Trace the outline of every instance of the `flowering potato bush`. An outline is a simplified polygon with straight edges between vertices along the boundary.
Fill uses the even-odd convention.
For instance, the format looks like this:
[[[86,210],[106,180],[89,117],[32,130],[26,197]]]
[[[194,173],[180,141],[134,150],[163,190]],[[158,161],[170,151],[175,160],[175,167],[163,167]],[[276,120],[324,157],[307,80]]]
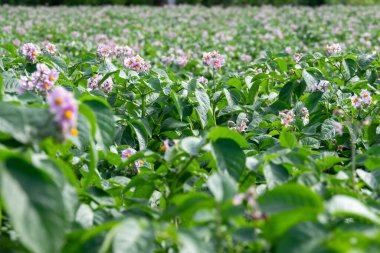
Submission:
[[[181,6],[173,8],[124,7],[57,7],[51,8],[1,7],[0,68],[0,251],[44,253],[67,252],[313,252],[380,252],[380,167],[379,54],[379,7],[322,7],[317,9],[288,7],[234,8],[228,9]]]

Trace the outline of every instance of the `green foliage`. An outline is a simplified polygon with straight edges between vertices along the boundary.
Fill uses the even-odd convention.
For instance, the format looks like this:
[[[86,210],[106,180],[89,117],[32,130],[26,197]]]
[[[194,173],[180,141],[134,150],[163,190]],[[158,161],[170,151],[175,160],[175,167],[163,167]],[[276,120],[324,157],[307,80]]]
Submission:
[[[379,55],[375,52],[380,34],[376,17],[380,7],[362,7],[326,6],[315,9],[304,7],[256,7],[232,8],[189,6],[166,8],[105,6],[72,8],[60,7],[19,8],[6,6],[1,9],[4,25],[0,32],[0,201],[0,252],[44,253],[123,252],[320,252],[379,252],[380,225],[380,128]],[[103,44],[134,47],[134,55],[140,55],[139,62],[150,61],[143,71],[131,69],[126,56],[117,55],[117,48],[108,56],[101,56]],[[46,70],[35,73],[44,66],[59,72],[56,82],[47,91],[37,82]],[[215,49],[226,57],[221,68],[213,69],[201,55]],[[63,87],[77,106],[76,117],[66,113],[69,106],[76,107],[67,100],[50,99],[58,87]],[[33,61],[23,55],[22,44],[32,42],[40,47]],[[57,51],[52,55],[42,48],[46,39],[56,45]],[[29,91],[22,89],[24,77],[33,77]],[[336,40],[347,47],[325,48]],[[96,86],[90,82],[95,77],[100,77]],[[68,133],[65,123],[74,122]],[[65,108],[64,112],[57,113],[57,105]],[[338,29],[332,25],[337,19],[340,23]]]

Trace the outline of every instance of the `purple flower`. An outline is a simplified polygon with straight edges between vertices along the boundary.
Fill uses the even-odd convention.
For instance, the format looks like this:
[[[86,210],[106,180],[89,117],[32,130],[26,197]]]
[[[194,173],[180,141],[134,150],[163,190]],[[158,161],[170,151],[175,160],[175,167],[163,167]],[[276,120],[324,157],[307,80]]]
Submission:
[[[100,44],[97,49],[96,54],[101,57],[104,58],[108,57],[111,53],[112,52],[109,46],[102,44]]]
[[[122,152],[122,160],[124,161],[131,157],[133,155],[137,152],[135,149],[131,148],[126,148],[128,149],[124,149]]]
[[[352,106],[353,106],[358,109],[362,109],[362,99],[357,96],[358,95],[355,95],[351,96],[351,102]]]
[[[101,86],[104,92],[104,93],[108,94],[107,93],[111,92],[111,91],[113,87],[113,82],[111,77],[108,77],[102,84]]]
[[[208,84],[208,79],[203,76],[200,76],[197,80],[198,83],[206,85]]]
[[[206,66],[210,66],[214,68],[216,70],[220,69],[224,64],[225,62],[225,57],[221,55],[216,51],[215,50],[211,52],[204,53],[202,58],[203,62]]]
[[[246,62],[251,62],[252,58],[250,55],[243,54],[240,56],[240,60]]]
[[[342,124],[338,122],[334,122],[334,125],[333,123],[335,131],[338,135],[342,135],[343,133],[343,126]]]
[[[125,57],[132,57],[134,54],[134,50],[128,46],[116,46],[114,50],[114,52],[116,56]]]
[[[96,90],[99,89],[99,85],[98,87],[99,82],[103,79],[103,75],[99,74],[97,74],[93,76],[88,80],[87,84],[88,88],[92,90]]]
[[[54,119],[60,127],[64,136],[73,135],[77,135],[78,131],[76,128],[77,124],[78,110],[78,102],[74,99],[73,94],[62,87],[58,86],[49,93],[47,97],[47,101],[49,105],[50,112],[54,115]]]
[[[360,94],[363,104],[364,102],[367,106],[370,105],[372,103],[372,99],[371,94],[370,92],[366,90],[362,90]]]
[[[21,76],[19,83],[20,84],[19,87],[18,93],[21,94],[22,94],[26,91],[30,91],[34,90],[35,86],[32,81],[31,81],[29,77],[25,76]]]
[[[22,46],[22,52],[26,59],[32,61],[34,61],[38,55],[37,47],[32,43],[27,43]]]
[[[45,42],[44,45],[44,51],[50,54],[54,54],[56,51],[56,46],[53,44],[49,42]]]
[[[150,64],[138,55],[128,58],[125,58],[124,60],[124,64],[125,68],[133,70],[137,72],[144,72],[142,71],[148,72],[150,68]]]
[[[341,44],[336,43],[332,43],[334,44],[328,45],[327,44],[326,49],[330,55],[335,54],[336,54],[342,51],[342,49],[340,45]]]

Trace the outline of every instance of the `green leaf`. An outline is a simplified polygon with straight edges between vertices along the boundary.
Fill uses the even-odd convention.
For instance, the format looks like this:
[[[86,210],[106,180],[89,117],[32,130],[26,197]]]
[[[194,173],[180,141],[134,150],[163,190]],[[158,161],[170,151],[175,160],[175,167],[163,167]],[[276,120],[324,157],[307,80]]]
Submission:
[[[97,123],[96,132],[96,138],[97,144],[101,145],[104,149],[108,149],[113,144],[116,130],[112,112],[109,108],[108,103],[99,98],[84,98],[86,99],[82,102],[92,109],[93,112],[96,119],[96,125]]]
[[[269,188],[273,188],[278,185],[280,185],[288,181],[290,177],[289,173],[286,168],[282,165],[269,162],[270,163],[265,163],[263,170],[263,172]]]
[[[244,148],[248,148],[250,146],[249,145],[245,138],[240,134],[235,131],[232,130],[225,127],[219,127],[219,126],[211,129],[207,137],[209,139],[213,141],[215,141],[222,138],[223,139],[230,139],[234,141],[240,145],[240,147]]]
[[[215,173],[209,177],[207,181],[207,184],[211,192],[214,196],[217,202],[225,202],[229,201],[237,194],[238,190],[238,186],[236,182],[229,174],[219,173]]]
[[[343,60],[343,72],[345,76],[346,79],[350,79],[351,78],[355,75],[356,69],[357,68],[356,63],[353,59],[347,58]]]
[[[294,149],[295,148],[299,145],[298,144],[296,137],[292,133],[285,131],[283,131],[280,136],[279,140],[281,145],[282,146],[286,148]]]
[[[362,179],[371,189],[376,190],[380,189],[380,183],[379,185],[380,179],[380,169],[370,172],[365,171],[361,169],[357,169],[356,172],[360,179]]]
[[[227,84],[234,87],[238,89],[241,89],[241,83],[240,79],[233,77],[234,78],[230,78],[226,83]]]
[[[202,90],[196,90],[195,92],[196,98],[199,104],[196,108],[195,108],[198,114],[201,124],[202,128],[205,128],[206,124],[207,126],[208,118],[208,111],[212,110],[211,109],[210,104],[210,100],[206,92]]]
[[[181,102],[177,94],[172,91],[170,94],[171,97],[174,102],[174,104],[179,114],[180,118],[180,120],[182,120],[183,114],[183,107]]]
[[[145,253],[154,252],[155,247],[155,243],[154,238],[155,238],[153,225],[145,219],[128,218],[119,225],[110,231],[109,233],[112,238],[112,253],[123,253],[127,252],[134,253],[139,253],[143,252]]]
[[[179,250],[180,253],[191,253],[195,252],[200,253],[206,253],[215,252],[215,250],[213,246],[210,241],[211,240],[202,240],[201,235],[201,233],[197,233],[197,228],[193,228],[193,230],[187,229],[181,229],[178,236],[180,241],[180,245]]]
[[[138,143],[139,143],[139,150],[143,150],[147,148],[149,134],[144,125],[144,124],[139,121],[135,120],[132,120],[127,123],[132,127],[136,135]]]
[[[323,250],[324,246],[324,241],[328,233],[320,224],[308,222],[304,222],[296,225],[291,229],[285,235],[281,240],[277,248],[276,253],[298,253],[300,252],[305,253],[328,252]]]
[[[218,138],[216,141],[212,142],[211,147],[212,153],[215,160],[220,171],[227,171],[235,180],[239,180],[240,176],[245,168],[245,156],[243,152],[239,146],[236,142],[230,139]]]
[[[322,202],[319,196],[315,193],[309,188],[305,186],[296,184],[285,184],[277,187],[272,190],[266,192],[260,196],[257,200],[261,210],[266,214],[271,215],[289,211],[293,211],[297,210],[299,212],[307,211],[310,212],[318,213],[322,211]]]
[[[203,143],[202,139],[195,137],[185,137],[181,142],[181,146],[184,151],[188,153],[192,156],[196,156],[200,154],[199,153],[201,147]]]
[[[324,121],[321,127],[321,140],[331,140],[335,135],[335,127],[334,125],[335,121],[333,119],[329,118]]]
[[[369,66],[377,57],[377,55],[376,54],[370,55],[367,54],[359,56],[358,62],[358,66],[362,69],[368,68],[366,67]]]
[[[1,166],[1,193],[7,212],[16,231],[22,243],[28,248],[35,253],[46,252],[60,252],[69,223],[62,194],[59,188],[47,174],[21,159],[16,157],[10,157]]]
[[[342,215],[351,216],[351,215],[363,218],[373,222],[373,223],[380,224],[380,218],[365,205],[358,200],[352,197],[343,195],[335,195],[328,201],[326,205],[326,209],[332,214],[335,215]]]
[[[18,88],[19,84],[19,81],[15,74],[9,71],[7,71],[2,73],[2,88],[4,92],[16,92]]]
[[[302,77],[303,77],[306,83],[309,90],[315,85],[318,84],[319,80],[318,76],[314,70],[313,72],[311,68],[308,69],[304,69],[302,73]]]

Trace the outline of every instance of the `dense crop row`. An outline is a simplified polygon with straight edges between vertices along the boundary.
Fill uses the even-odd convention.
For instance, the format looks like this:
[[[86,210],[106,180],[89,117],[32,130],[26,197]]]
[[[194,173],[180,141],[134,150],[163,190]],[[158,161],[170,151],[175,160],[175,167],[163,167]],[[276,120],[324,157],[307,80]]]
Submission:
[[[2,7],[1,11],[0,106],[0,252],[68,252],[374,252],[379,252],[380,132],[378,74],[379,70],[380,8],[324,7],[316,9],[304,8],[189,8],[130,8],[112,7],[46,8]]]

